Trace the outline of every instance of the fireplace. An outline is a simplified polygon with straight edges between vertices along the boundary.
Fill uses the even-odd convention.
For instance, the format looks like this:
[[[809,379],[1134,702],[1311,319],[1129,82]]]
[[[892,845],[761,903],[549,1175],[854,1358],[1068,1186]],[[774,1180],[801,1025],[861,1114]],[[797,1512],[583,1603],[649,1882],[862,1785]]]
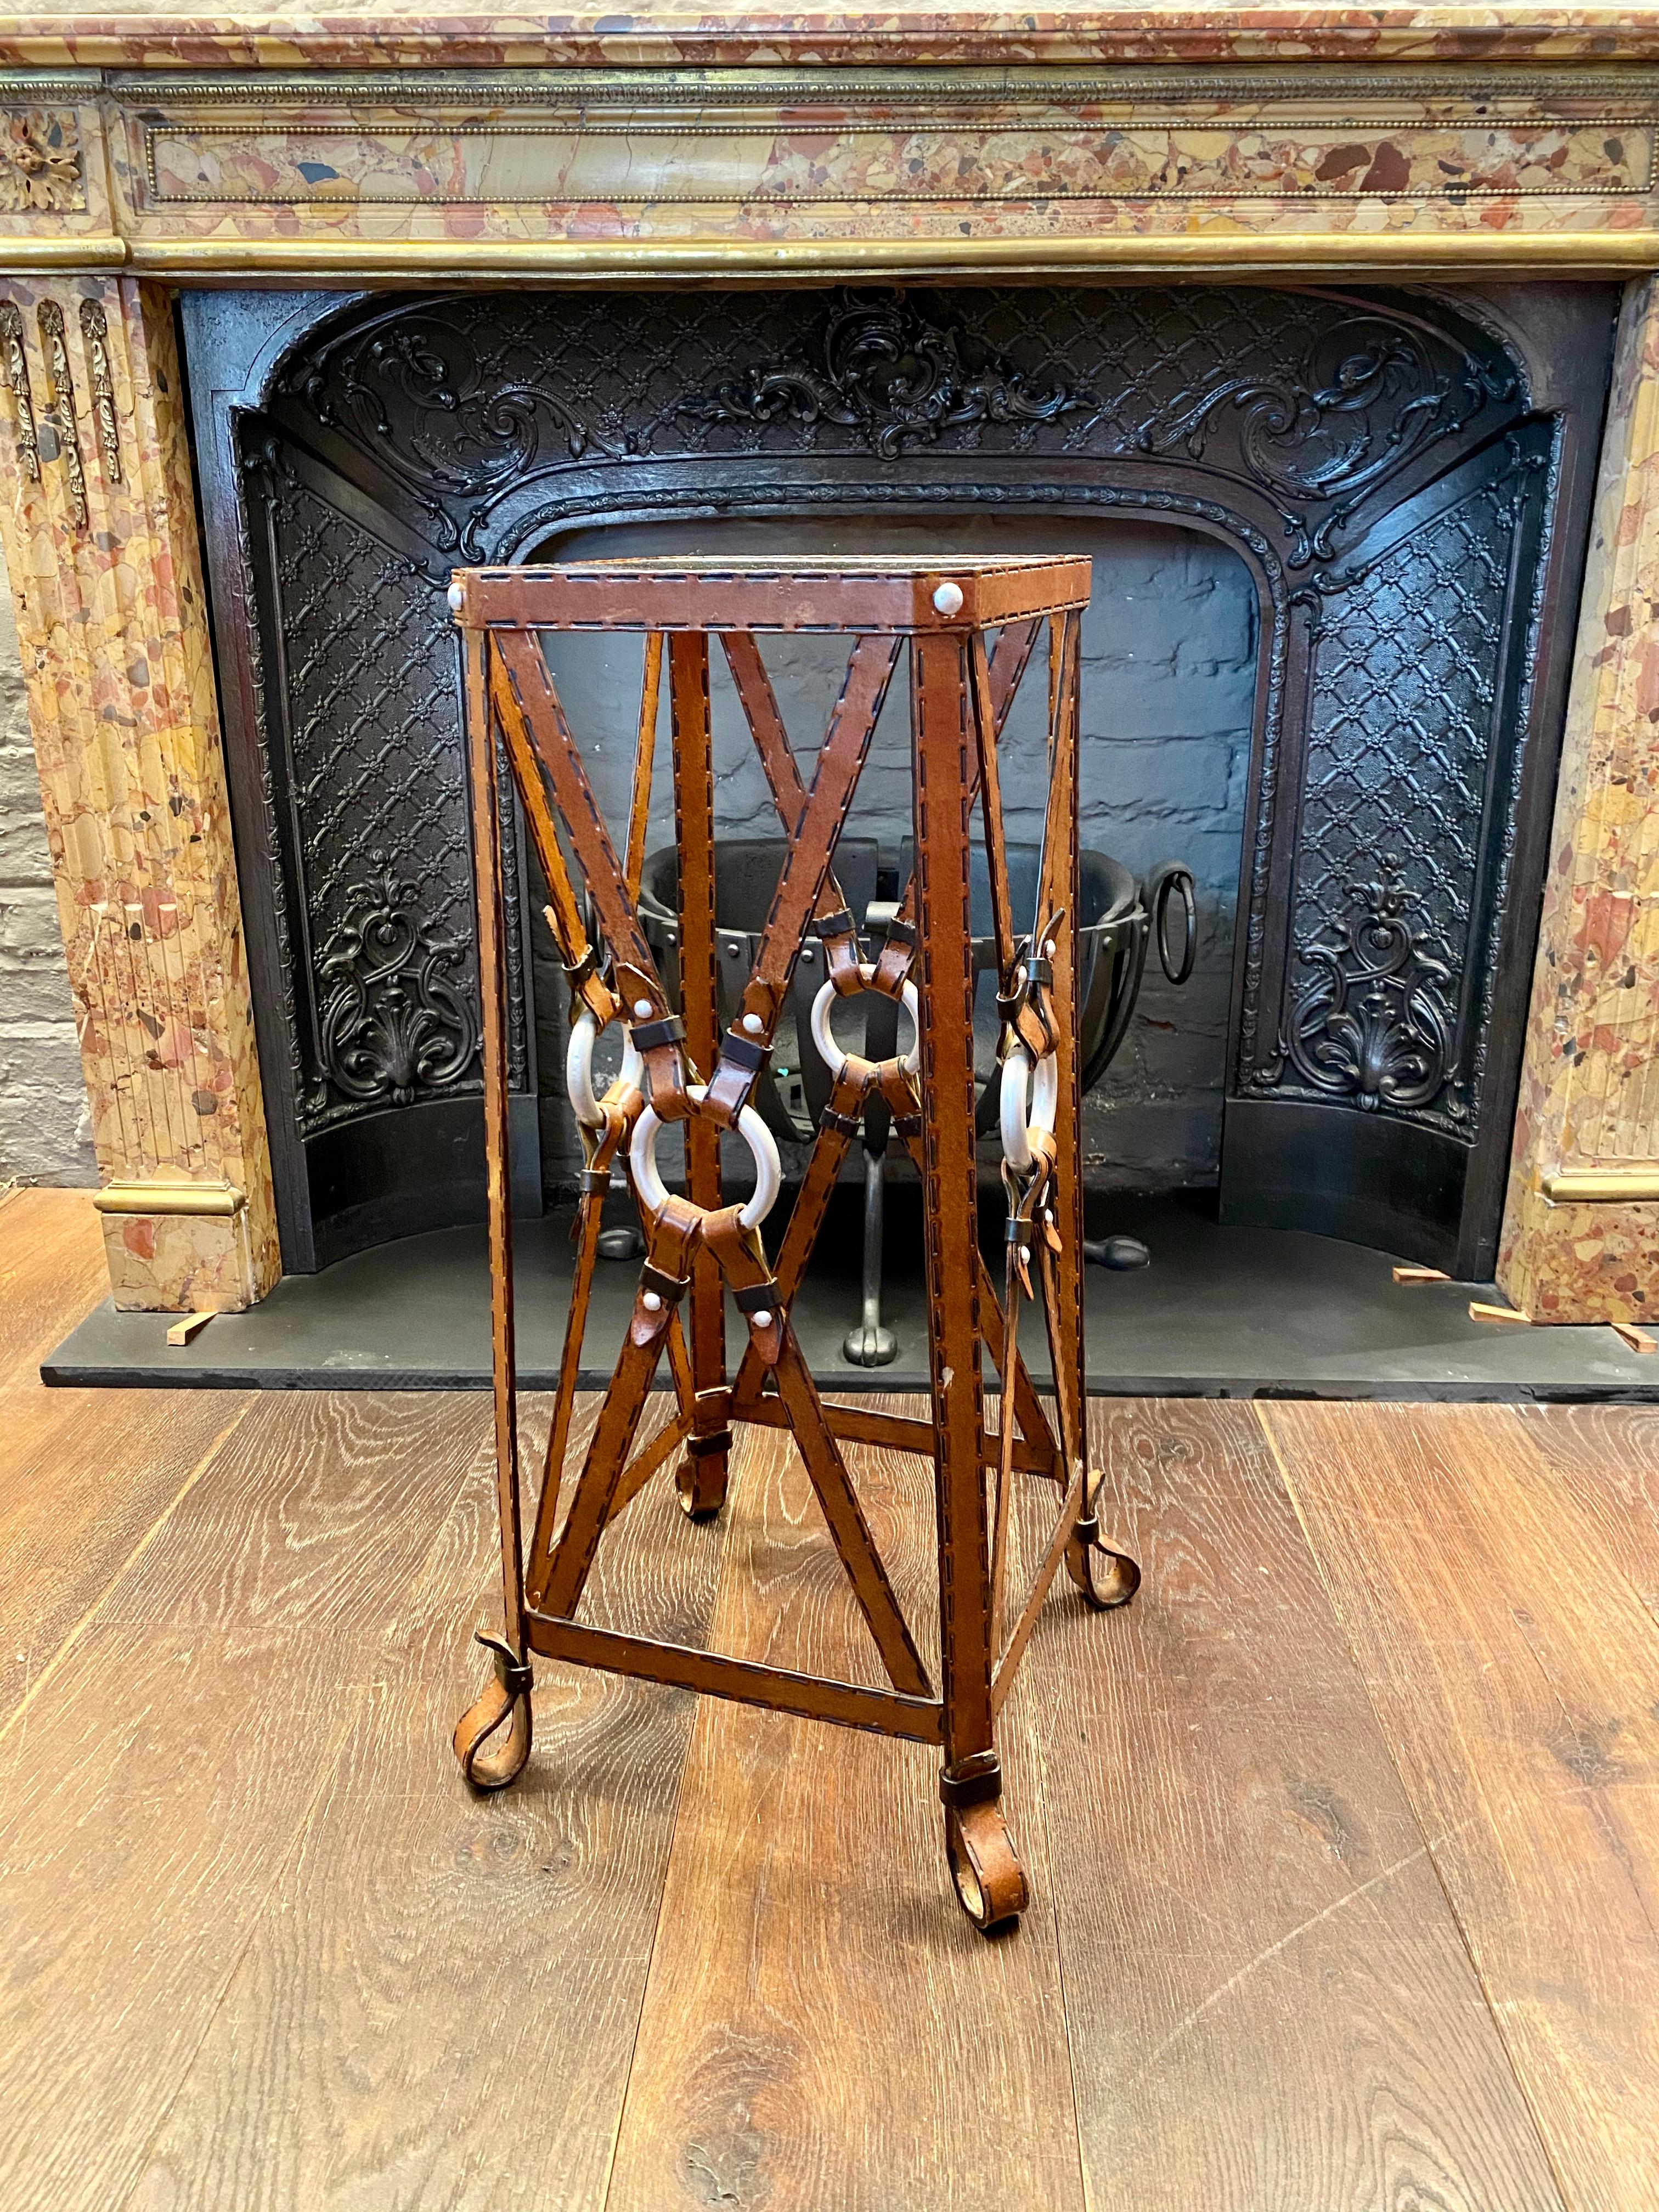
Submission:
[[[1065,542],[1097,557],[1098,773],[1129,757],[1111,706],[1135,637],[1134,548],[1185,546],[1250,633],[1212,704],[1229,783],[1203,834],[1233,848],[1207,875],[1207,1011],[1185,1036],[1182,1136],[1165,1148],[1111,1096],[1095,1109],[1101,1177],[1214,1176],[1231,1220],[1302,1224],[1499,1282],[1538,1319],[1640,1318],[1659,1296],[1659,1164],[1647,849],[1659,318],[1659,112],[1639,22],[1593,52],[1565,14],[1503,3],[1475,30],[1316,18],[1262,25],[1195,10],[888,22],[707,18],[694,36],[646,18],[527,34],[509,60],[470,21],[400,21],[391,52],[372,19],[223,40],[179,18],[0,40],[8,129],[0,137],[0,501],[120,1307],[244,1307],[292,1272],[477,1208],[476,1036],[447,567],[565,550],[849,541]],[[558,1048],[557,1010],[538,988],[534,885],[520,869],[513,941],[516,1181],[527,1206],[561,1185],[568,1145],[538,1054]],[[1178,1053],[1147,1032],[1160,1115]]]
[[[483,1199],[467,814],[447,580],[454,565],[616,551],[756,554],[904,545],[1099,550],[1089,727],[1112,726],[1111,642],[1132,642],[1133,607],[1112,605],[1114,532],[1193,532],[1238,564],[1255,640],[1231,913],[1207,917],[1210,954],[1231,958],[1217,1037],[1223,1218],[1322,1231],[1478,1278],[1494,1265],[1566,688],[1565,608],[1577,598],[1616,300],[1609,287],[1438,291],[1199,288],[922,289],[696,295],[185,295],[182,322],[208,536],[240,878],[285,1267],[303,1272],[376,1241],[476,1216]],[[533,899],[511,883],[511,1048],[520,1203],[574,1176],[574,1146],[538,1101]],[[1085,752],[1085,812],[1109,763]],[[726,833],[764,827],[736,795]]]

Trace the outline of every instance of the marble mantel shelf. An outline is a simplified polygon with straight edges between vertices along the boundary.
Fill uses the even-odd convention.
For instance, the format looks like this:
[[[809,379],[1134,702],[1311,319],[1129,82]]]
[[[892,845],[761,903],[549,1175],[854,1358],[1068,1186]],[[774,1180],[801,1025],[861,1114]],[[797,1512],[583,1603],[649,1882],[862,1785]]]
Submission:
[[[1568,717],[1499,1279],[1539,1319],[1643,1319],[1659,1311],[1659,6],[1158,4],[763,13],[728,6],[562,14],[43,9],[0,17],[0,507],[101,1173],[119,1200],[103,1216],[118,1305],[242,1307],[278,1273],[270,1154],[248,991],[170,286],[818,282],[841,276],[1039,276],[1427,280],[1619,276],[1626,285]]]
[[[367,67],[708,66],[713,65],[983,63],[1224,64],[1243,61],[1570,62],[1659,59],[1659,21],[1649,6],[1485,4],[1321,6],[1249,0],[1231,6],[1194,5],[1194,0],[1118,0],[1118,3],[1027,9],[967,5],[787,12],[741,8],[661,5],[631,12],[602,8],[550,14],[357,8],[179,12],[163,6],[113,12],[65,8],[0,15],[0,60],[29,67],[350,69]]]

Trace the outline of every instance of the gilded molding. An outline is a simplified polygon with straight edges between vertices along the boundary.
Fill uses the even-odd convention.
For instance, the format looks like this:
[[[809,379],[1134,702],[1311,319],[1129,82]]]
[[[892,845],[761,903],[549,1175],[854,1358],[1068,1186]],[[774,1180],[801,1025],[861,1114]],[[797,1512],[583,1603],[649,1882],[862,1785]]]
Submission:
[[[8,237],[0,232],[0,275],[59,272],[100,273],[124,267],[131,258],[125,240],[117,236],[104,234],[64,234],[46,236]]]
[[[80,321],[87,355],[94,411],[105,473],[112,483],[122,482],[118,419],[109,356],[106,320],[102,308],[95,301],[82,299],[80,310]]]
[[[102,1214],[191,1218],[230,1218],[245,1210],[246,1194],[231,1184],[186,1183],[145,1181],[113,1181],[92,1194],[94,1208]]]
[[[1542,1176],[1540,1182],[1541,1195],[1551,1204],[1639,1202],[1659,1200],[1659,1162],[1642,1162],[1607,1169],[1563,1171]]]
[[[71,508],[77,528],[86,530],[89,518],[85,475],[79,444],[73,384],[62,307],[55,299],[41,301],[38,312],[39,330],[47,374],[47,407],[69,488]]]
[[[1535,272],[1618,276],[1659,269],[1659,229],[1611,233],[1297,234],[1142,237],[969,237],[805,240],[663,239],[443,240],[370,240],[315,235],[290,239],[190,239],[134,244],[129,256],[135,272],[179,280],[290,277],[343,284],[444,277],[464,283],[501,277],[574,281],[726,283],[794,275],[808,280],[962,273],[1129,274],[1235,277],[1254,272],[1328,275],[1376,271],[1397,277]],[[0,243],[0,264],[10,255],[9,245]]]
[[[40,481],[40,457],[25,343],[24,326],[21,312],[13,302],[0,303],[0,349],[3,350],[6,374],[13,396],[15,410],[15,440],[20,464],[27,480],[38,485]]]

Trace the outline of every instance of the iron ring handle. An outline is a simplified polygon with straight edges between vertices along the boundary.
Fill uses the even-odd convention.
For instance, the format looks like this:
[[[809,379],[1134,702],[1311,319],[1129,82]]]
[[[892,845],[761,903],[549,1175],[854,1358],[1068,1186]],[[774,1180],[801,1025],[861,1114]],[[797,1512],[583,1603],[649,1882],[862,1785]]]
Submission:
[[[591,1009],[583,1008],[573,1020],[567,1048],[565,1071],[567,1095],[578,1124],[592,1130],[605,1127],[605,1115],[592,1084],[592,1054],[599,1030],[596,1018]],[[629,1035],[626,1037],[622,1067],[615,1081],[625,1090],[643,1088],[643,1062]]]
[[[814,1044],[835,1081],[849,1067],[859,1073],[874,1074],[874,1064],[847,1052],[836,1042],[829,1026],[830,1010],[837,992],[832,979],[824,983],[815,996],[810,1016],[810,1027]],[[906,1073],[915,1077],[920,1066],[920,1029],[918,994],[915,984],[907,980],[902,987],[902,1004],[912,1022],[915,1033],[909,1051],[903,1055],[901,1063]],[[875,964],[863,962],[859,968],[860,977],[867,988],[875,975]]]
[[[757,1172],[756,1190],[739,1211],[739,1224],[746,1232],[757,1229],[768,1216],[781,1188],[781,1166],[775,1142],[756,1109],[745,1105],[738,1116],[737,1128],[750,1150]],[[629,1152],[635,1188],[642,1206],[653,1218],[659,1216],[668,1203],[669,1194],[656,1164],[655,1146],[663,1123],[650,1104],[645,1104],[635,1126]],[[707,1085],[688,1085],[684,1095],[695,1104],[702,1103]]]
[[[1058,1060],[1054,1051],[1044,1054],[1033,1068],[1030,1055],[1023,1044],[1014,1043],[1003,1059],[1000,1075],[1000,1124],[1005,1160],[1018,1175],[1029,1174],[1036,1159],[1030,1140],[1033,1133],[1052,1139],[1055,1127],[1059,1091]]]
[[[1160,965],[1170,983],[1178,987],[1185,984],[1193,971],[1196,950],[1196,922],[1194,884],[1191,871],[1182,864],[1164,863],[1153,874],[1151,901]],[[1176,961],[1170,944],[1169,914],[1171,894],[1178,890],[1184,908],[1184,939],[1180,962]]]

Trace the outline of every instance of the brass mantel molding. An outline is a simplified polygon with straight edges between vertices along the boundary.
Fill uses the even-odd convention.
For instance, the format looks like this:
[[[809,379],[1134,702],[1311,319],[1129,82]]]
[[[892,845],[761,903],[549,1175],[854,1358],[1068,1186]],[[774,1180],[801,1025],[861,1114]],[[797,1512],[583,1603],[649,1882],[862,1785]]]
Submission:
[[[1601,1204],[1659,1201],[1659,1161],[1626,1163],[1608,1168],[1566,1170],[1544,1176],[1539,1183],[1542,1197],[1552,1206],[1580,1203]]]
[[[1537,274],[1620,276],[1659,269],[1659,230],[1506,237],[1487,234],[1184,237],[1166,239],[959,237],[956,239],[495,240],[185,240],[128,246],[109,240],[133,272],[179,283],[299,282],[319,285],[487,281],[728,283],[784,276],[802,282],[984,274],[1003,276],[1181,276],[1238,280],[1255,275],[1385,275],[1393,278]],[[66,258],[15,266],[69,266]]]
[[[112,1180],[93,1194],[94,1209],[103,1214],[212,1218],[228,1218],[246,1208],[246,1194],[233,1185],[222,1182],[191,1182],[156,1180]]]

